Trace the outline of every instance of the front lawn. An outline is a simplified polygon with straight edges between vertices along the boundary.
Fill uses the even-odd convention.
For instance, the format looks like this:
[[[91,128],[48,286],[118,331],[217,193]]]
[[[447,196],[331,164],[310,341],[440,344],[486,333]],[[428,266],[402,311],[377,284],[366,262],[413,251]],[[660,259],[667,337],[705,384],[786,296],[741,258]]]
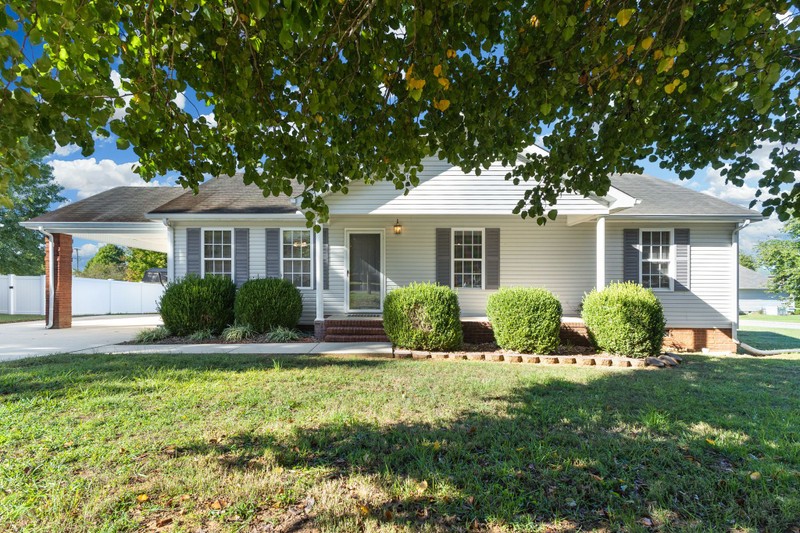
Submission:
[[[759,313],[740,315],[740,320],[748,320],[772,322],[800,323],[800,315],[767,315]]]
[[[0,324],[7,323],[11,323],[31,321],[44,320],[44,316],[40,315],[20,315],[0,314]]]
[[[781,329],[750,326],[742,326],[738,331],[738,336],[741,341],[753,347],[763,350],[781,350],[800,349],[800,329]]]
[[[765,358],[688,356],[684,365],[672,370],[629,370],[450,361],[421,361],[350,357],[269,357],[238,355],[57,356],[0,364],[0,530],[116,531],[142,529],[192,531],[304,531],[308,530],[367,531],[479,529],[541,531],[614,530],[791,531],[800,521],[800,356]]]

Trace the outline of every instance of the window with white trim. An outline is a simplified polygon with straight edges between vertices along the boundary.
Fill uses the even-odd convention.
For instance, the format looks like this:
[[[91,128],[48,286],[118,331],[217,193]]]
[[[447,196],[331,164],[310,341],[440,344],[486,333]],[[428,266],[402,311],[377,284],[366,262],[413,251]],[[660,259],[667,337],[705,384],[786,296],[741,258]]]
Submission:
[[[312,277],[311,273],[312,265],[312,260],[311,231],[306,229],[282,229],[282,277],[291,282],[298,288],[312,288]]]
[[[672,240],[672,233],[668,230],[642,230],[641,235],[641,283],[643,287],[658,290],[672,290],[672,285]]]
[[[453,230],[453,288],[483,288],[484,254],[484,231],[480,230]]]
[[[206,276],[212,275],[223,276],[231,279],[233,270],[233,259],[232,230],[203,230],[203,275]]]

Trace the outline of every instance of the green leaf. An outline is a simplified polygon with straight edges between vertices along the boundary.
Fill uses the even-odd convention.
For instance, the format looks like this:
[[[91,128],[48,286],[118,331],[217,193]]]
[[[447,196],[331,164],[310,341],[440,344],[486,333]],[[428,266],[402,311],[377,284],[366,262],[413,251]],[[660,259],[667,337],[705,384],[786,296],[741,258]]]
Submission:
[[[625,27],[630,21],[633,15],[637,9],[629,8],[627,9],[623,9],[618,12],[616,16],[617,23],[622,27]]]

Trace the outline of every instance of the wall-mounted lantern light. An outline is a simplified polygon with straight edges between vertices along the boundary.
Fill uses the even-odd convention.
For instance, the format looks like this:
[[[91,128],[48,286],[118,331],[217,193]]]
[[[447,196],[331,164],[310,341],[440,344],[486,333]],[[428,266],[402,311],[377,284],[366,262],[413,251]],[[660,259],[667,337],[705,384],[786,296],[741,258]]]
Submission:
[[[399,219],[398,218],[393,228],[394,234],[399,235],[401,234],[403,230],[403,226],[399,223]]]

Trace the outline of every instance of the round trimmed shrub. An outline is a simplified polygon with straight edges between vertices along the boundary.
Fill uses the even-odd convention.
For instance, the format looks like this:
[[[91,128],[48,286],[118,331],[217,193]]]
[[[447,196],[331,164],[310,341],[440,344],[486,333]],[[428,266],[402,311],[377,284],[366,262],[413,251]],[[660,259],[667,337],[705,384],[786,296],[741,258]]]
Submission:
[[[174,334],[180,336],[187,336],[202,330],[209,331],[216,335],[233,322],[234,316],[233,310],[236,292],[236,287],[233,281],[221,276],[210,276],[203,278],[193,275],[189,275],[182,279],[168,284],[158,304],[158,310],[167,329]]]
[[[302,312],[302,299],[300,291],[290,282],[281,278],[265,278],[248,280],[239,288],[235,303],[235,318],[237,324],[250,326],[254,331],[260,334],[268,332],[274,328],[281,327],[293,329],[298,325]]]
[[[383,323],[386,334],[394,346],[411,349],[438,351],[453,350],[462,347],[463,335],[460,319],[460,309],[456,293],[449,287],[427,283],[413,283],[405,287],[396,289],[386,296],[383,308]]]
[[[490,296],[487,305],[487,312],[496,341],[501,348],[518,352],[546,354],[555,352],[560,343],[560,332],[562,309],[560,302],[550,291],[540,288],[503,288]]]
[[[665,329],[665,322],[662,304],[652,291],[634,283],[611,283],[601,291],[594,290],[585,297],[582,306],[582,317],[586,324],[591,339],[597,347],[609,353],[635,357],[644,357],[657,355],[661,350]]]

